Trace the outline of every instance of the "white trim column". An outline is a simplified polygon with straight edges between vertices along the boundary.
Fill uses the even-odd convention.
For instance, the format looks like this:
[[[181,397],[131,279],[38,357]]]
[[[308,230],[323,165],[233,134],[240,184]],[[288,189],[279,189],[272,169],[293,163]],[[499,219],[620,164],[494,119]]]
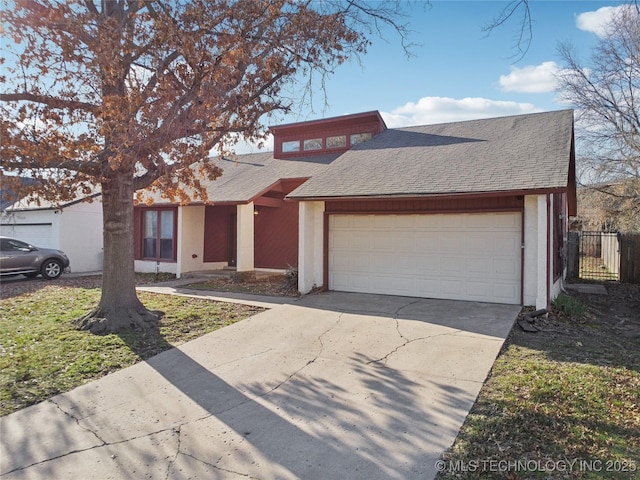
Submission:
[[[298,270],[298,288],[301,293],[309,293],[314,287],[323,286],[324,224],[324,202],[318,201],[301,201],[299,204],[299,247]]]
[[[561,274],[557,281],[555,280],[554,267],[555,258],[554,241],[556,234],[556,220],[555,215],[554,202],[561,201],[561,194],[557,193],[549,195],[550,204],[549,207],[549,214],[550,218],[549,223],[548,239],[550,248],[548,252],[549,272],[549,284],[550,292],[549,301],[552,301],[562,292],[564,277],[566,273],[566,264],[562,267],[563,269]],[[566,242],[566,234],[563,234],[563,241]],[[558,245],[558,248],[562,248],[562,245]],[[560,200],[556,198],[560,196]],[[564,214],[564,209],[562,211]]]
[[[177,225],[176,234],[177,238],[174,239],[174,242],[177,242],[176,255],[176,277],[181,278],[183,272],[182,269],[182,254],[181,249],[182,243],[182,239],[185,234],[183,222],[184,220],[184,206],[178,206],[176,213],[177,217],[176,221]]]
[[[524,197],[524,255],[523,278],[523,297],[522,301],[523,305],[535,305],[537,294],[537,275],[538,269],[537,254],[538,250],[537,246],[538,242],[538,203],[537,196],[532,195]]]
[[[524,237],[525,241],[523,282],[523,305],[533,305],[538,309],[547,308],[547,264],[548,260],[547,255],[547,204],[545,195],[529,195],[524,198]]]
[[[204,243],[204,223],[205,207],[198,205],[178,206],[178,237],[179,241],[177,245],[177,266],[178,278],[187,273],[203,270]]]
[[[245,271],[252,271],[255,269],[254,264],[254,203],[250,202],[246,205],[237,205],[237,259],[236,268],[238,272]]]
[[[536,309],[543,309],[547,308],[547,274],[548,270],[547,263],[549,262],[547,245],[549,232],[547,230],[547,199],[546,195],[539,195],[537,199],[537,227],[538,231],[537,254],[538,269],[537,270],[537,280]]]

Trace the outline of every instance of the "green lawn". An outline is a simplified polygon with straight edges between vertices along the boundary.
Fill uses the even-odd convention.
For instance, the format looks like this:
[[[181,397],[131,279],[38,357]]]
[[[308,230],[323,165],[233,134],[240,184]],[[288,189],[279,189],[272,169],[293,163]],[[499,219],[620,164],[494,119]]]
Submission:
[[[158,332],[145,335],[137,332],[99,336],[75,330],[70,321],[90,311],[97,303],[100,295],[100,288],[81,288],[51,284],[30,293],[0,300],[0,415],[4,415],[33,404],[119,369],[129,366],[163,351],[261,311],[253,307],[166,295],[158,295],[142,292],[139,297],[148,308],[165,312]]]

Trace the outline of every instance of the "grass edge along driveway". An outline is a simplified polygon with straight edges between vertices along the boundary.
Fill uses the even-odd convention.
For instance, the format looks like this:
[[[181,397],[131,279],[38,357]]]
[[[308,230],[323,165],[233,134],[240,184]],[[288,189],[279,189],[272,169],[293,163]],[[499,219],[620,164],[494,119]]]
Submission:
[[[260,308],[208,300],[140,292],[139,297],[149,309],[163,311],[165,315],[161,321],[159,332],[145,334],[134,332],[98,336],[75,330],[70,321],[87,312],[98,303],[100,295],[99,281],[97,285],[81,287],[61,284],[51,284],[32,292],[0,300],[0,415],[5,415],[72,389],[110,373],[132,365],[171,348],[262,311]]]
[[[640,285],[608,284],[609,295],[597,297],[572,294],[560,303],[572,306],[567,312],[557,308],[547,319],[542,318],[535,323],[541,330],[537,333],[525,333],[515,324],[453,446],[447,451],[438,465],[440,480],[457,478],[472,479],[640,479]]]

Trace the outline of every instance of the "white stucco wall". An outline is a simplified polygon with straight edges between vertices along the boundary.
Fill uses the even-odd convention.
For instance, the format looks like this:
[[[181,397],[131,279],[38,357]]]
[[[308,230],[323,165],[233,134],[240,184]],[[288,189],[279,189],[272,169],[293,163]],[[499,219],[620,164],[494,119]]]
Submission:
[[[558,279],[554,283],[553,262],[554,255],[553,246],[554,242],[553,241],[555,234],[555,223],[553,217],[553,208],[551,207],[551,218],[549,232],[549,244],[551,247],[549,259],[550,271],[549,273],[550,277],[550,301],[554,300],[561,292],[563,288],[564,280],[566,273],[566,269],[563,269],[563,272]],[[553,206],[554,195],[553,193],[550,197],[551,206]]]
[[[547,264],[549,251],[547,241],[547,237],[549,233],[547,230],[547,220],[548,208],[546,195],[539,195],[537,198],[537,218],[538,222],[537,229],[538,234],[537,251],[537,260],[538,264],[537,275],[537,293],[535,305],[537,309],[542,309],[547,307],[547,276],[550,271]]]
[[[135,260],[134,268],[136,272],[143,273],[167,273],[178,274],[177,269],[177,262],[161,262],[142,260]]]
[[[524,203],[524,259],[523,282],[523,305],[536,305],[538,283],[538,270],[540,266],[538,262],[538,245],[539,241],[538,234],[538,196],[525,196]]]
[[[63,209],[59,215],[61,219],[60,226],[60,247],[70,258],[71,271],[75,273],[98,271],[103,271],[103,222],[102,203],[99,198],[90,203],[82,202]]]
[[[317,286],[323,285],[323,262],[324,222],[324,212],[325,206],[324,202],[300,202],[299,207],[299,231],[298,288],[301,293],[307,293]]]
[[[554,283],[552,266],[553,256],[553,222],[551,217],[547,222],[547,216],[553,210],[549,208],[553,200],[551,195],[549,199],[550,203],[548,206],[546,195],[525,196],[525,220],[524,225],[525,233],[523,305],[533,305],[538,309],[547,308],[547,289],[549,285],[549,300],[553,300],[562,290],[562,277]]]
[[[177,275],[180,276],[185,273],[204,270],[205,268],[203,261],[204,251],[204,230],[205,210],[205,206],[181,206],[178,208],[177,257]]]
[[[236,267],[238,272],[245,271],[250,271],[254,270],[254,204],[251,202],[245,205],[237,205],[237,263]]]

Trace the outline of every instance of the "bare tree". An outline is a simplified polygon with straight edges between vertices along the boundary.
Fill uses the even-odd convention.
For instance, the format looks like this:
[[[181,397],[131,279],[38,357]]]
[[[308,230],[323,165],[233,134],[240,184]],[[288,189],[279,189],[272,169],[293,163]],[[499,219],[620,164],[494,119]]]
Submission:
[[[609,225],[621,230],[638,229],[640,213],[640,8],[634,3],[619,9],[608,25],[586,64],[582,64],[571,44],[560,44],[559,51],[565,65],[559,76],[559,90],[564,99],[577,108],[577,137],[580,142],[581,154],[579,161],[581,182],[590,186],[603,209],[618,214],[620,220]]]
[[[514,57],[517,61],[521,60],[526,54],[530,47],[533,37],[532,19],[529,4],[529,0],[511,0],[499,13],[494,19],[482,28],[488,35],[497,28],[502,27],[516,17],[517,26],[515,30],[515,36],[513,46],[515,52]]]
[[[300,78],[310,78],[313,73],[325,76],[347,59],[366,53],[371,37],[384,24],[405,37],[401,2],[385,0],[373,3],[361,0],[183,0],[168,2],[161,0],[19,0],[12,10],[3,11],[2,25],[9,40],[5,62],[7,75],[0,76],[0,149],[2,184],[24,193],[16,174],[37,179],[28,189],[37,198],[60,202],[97,187],[101,188],[104,219],[104,262],[102,295],[98,307],[80,321],[81,327],[99,333],[156,326],[158,317],[141,305],[135,290],[133,236],[134,191],[154,186],[167,196],[187,203],[189,195],[207,201],[201,178],[215,179],[220,173],[216,165],[207,160],[212,147],[226,148],[240,137],[256,141],[264,137],[263,116],[292,108],[300,99],[291,87]],[[289,98],[282,93],[293,90]]]

